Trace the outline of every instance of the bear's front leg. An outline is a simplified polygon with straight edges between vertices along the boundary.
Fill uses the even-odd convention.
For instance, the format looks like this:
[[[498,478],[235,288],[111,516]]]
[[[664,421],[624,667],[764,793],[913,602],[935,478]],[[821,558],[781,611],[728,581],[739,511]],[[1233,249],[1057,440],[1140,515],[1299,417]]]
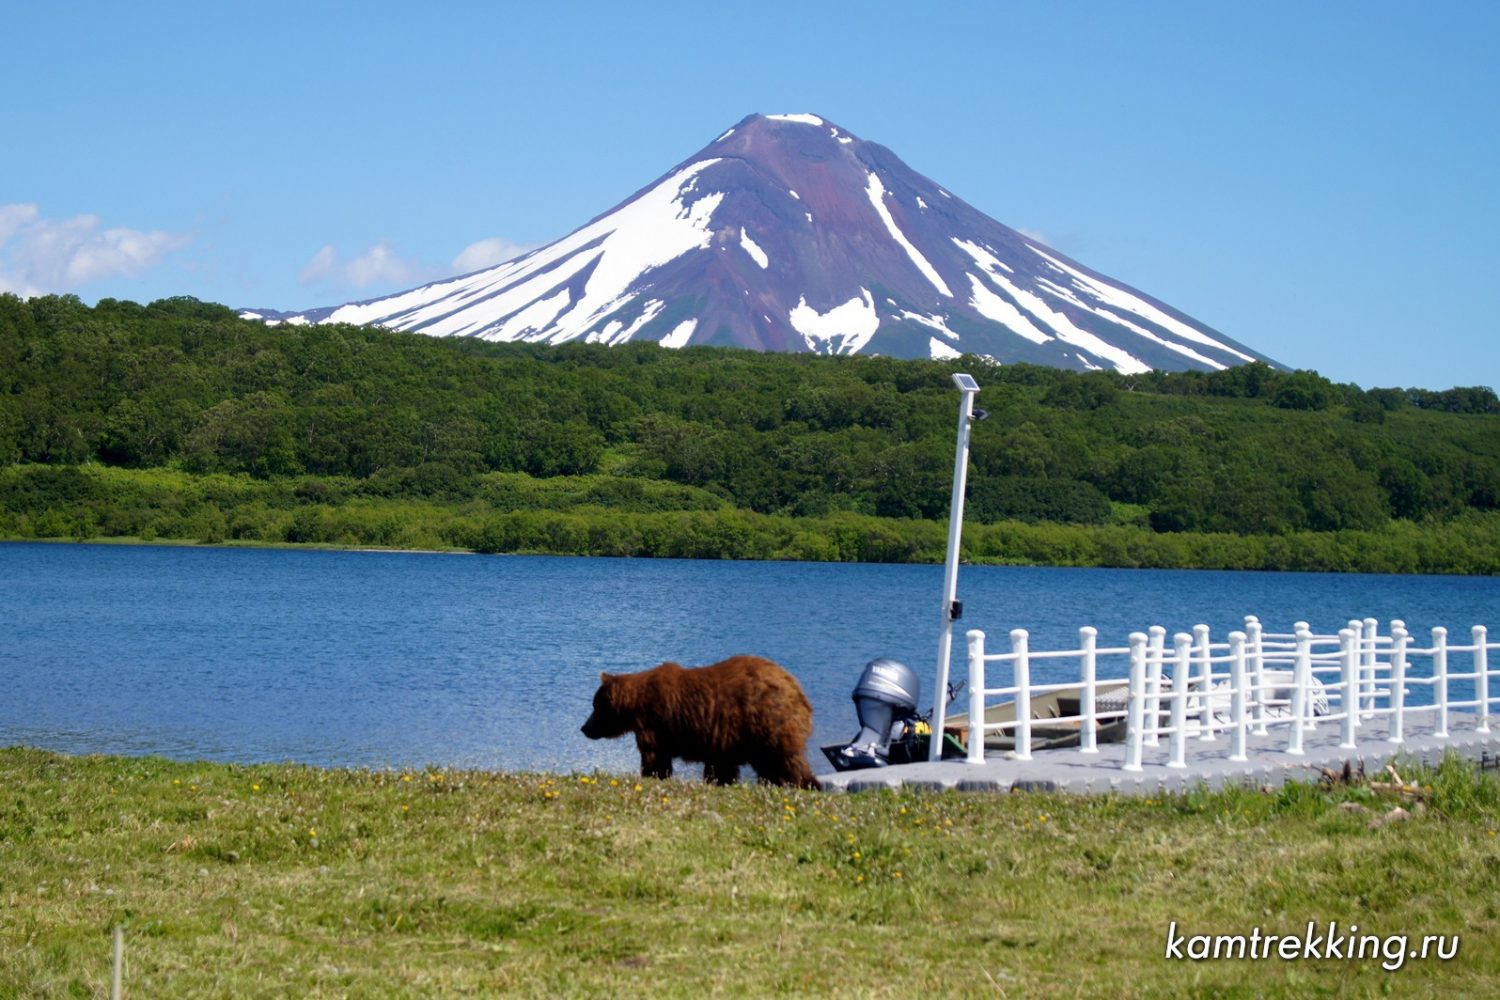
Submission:
[[[659,749],[653,733],[637,732],[636,741],[641,757],[641,776],[665,779],[671,777],[673,772],[672,755],[662,753]]]

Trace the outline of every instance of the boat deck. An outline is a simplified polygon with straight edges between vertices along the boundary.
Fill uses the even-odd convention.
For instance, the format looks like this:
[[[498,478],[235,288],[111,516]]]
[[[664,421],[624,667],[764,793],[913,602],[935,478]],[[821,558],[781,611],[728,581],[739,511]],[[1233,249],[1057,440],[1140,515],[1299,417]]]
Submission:
[[[1340,724],[1325,722],[1305,734],[1303,755],[1297,756],[1286,753],[1287,729],[1248,738],[1248,762],[1230,761],[1230,735],[1220,732],[1212,742],[1189,738],[1186,767],[1169,768],[1167,741],[1156,747],[1145,746],[1142,771],[1123,771],[1125,743],[1100,744],[1096,754],[1083,754],[1076,748],[1035,750],[1031,760],[1017,760],[1013,754],[991,751],[982,765],[954,759],[817,775],[826,790],[855,792],[888,789],[950,790],[996,792],[1041,791],[1086,794],[1109,793],[1147,795],[1188,791],[1201,783],[1213,788],[1237,784],[1277,787],[1289,781],[1317,779],[1322,767],[1339,773],[1347,761],[1374,774],[1389,761],[1403,757],[1436,766],[1448,749],[1485,767],[1500,767],[1500,726],[1488,733],[1475,732],[1473,715],[1453,713],[1447,738],[1434,735],[1435,719],[1412,716],[1405,720],[1405,742],[1399,745],[1388,742],[1389,717],[1376,717],[1359,728],[1357,750],[1340,749]]]

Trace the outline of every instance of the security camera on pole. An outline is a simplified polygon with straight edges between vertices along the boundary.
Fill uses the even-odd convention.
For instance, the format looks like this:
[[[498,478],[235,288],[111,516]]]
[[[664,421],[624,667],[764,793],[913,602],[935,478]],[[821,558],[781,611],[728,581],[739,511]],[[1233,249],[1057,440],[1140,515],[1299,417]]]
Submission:
[[[951,377],[961,393],[958,419],[957,440],[941,614],[942,620],[939,642],[932,728],[929,746],[929,761],[941,760],[948,691],[953,623],[961,617],[963,608],[956,595],[971,426],[974,421],[984,419],[988,414],[974,407],[974,399],[980,388],[970,374],[958,373]]]

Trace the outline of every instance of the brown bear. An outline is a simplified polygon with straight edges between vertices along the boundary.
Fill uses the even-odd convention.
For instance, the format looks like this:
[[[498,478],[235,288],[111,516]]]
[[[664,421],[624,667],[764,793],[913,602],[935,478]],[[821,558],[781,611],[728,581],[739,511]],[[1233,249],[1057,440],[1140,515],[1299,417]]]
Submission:
[[[704,763],[704,780],[725,785],[736,782],[741,765],[749,764],[765,782],[819,789],[803,751],[812,731],[811,706],[796,679],[779,665],[758,656],[738,655],[709,666],[687,669],[672,661],[638,673],[619,675],[601,674],[601,684],[594,697],[592,713],[581,728],[589,739],[615,738],[634,731],[641,758],[642,775],[663,778],[671,777],[674,758]]]

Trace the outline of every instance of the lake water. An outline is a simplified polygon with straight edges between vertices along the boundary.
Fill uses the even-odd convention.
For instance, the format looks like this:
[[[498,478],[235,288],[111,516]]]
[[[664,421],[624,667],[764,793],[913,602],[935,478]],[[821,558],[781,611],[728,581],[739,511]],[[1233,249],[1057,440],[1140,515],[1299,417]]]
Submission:
[[[157,753],[177,758],[391,767],[434,765],[509,769],[634,771],[639,761],[631,740],[593,743],[580,734],[600,671],[629,672],[669,659],[700,665],[742,652],[768,656],[797,674],[815,708],[815,744],[846,741],[857,730],[850,692],[864,663],[880,655],[913,665],[923,681],[922,708],[931,705],[943,571],[937,566],[758,563],[11,543],[0,548],[0,745],[25,744],[68,752]],[[1404,618],[1420,641],[1438,624],[1466,643],[1470,625],[1500,626],[1500,578],[1481,578],[990,567],[963,567],[959,592],[967,607],[955,643],[955,680],[964,677],[962,629],[984,628],[998,651],[1012,627],[1032,630],[1032,649],[1074,648],[1079,625],[1098,626],[1101,644],[1123,644],[1127,633],[1160,623],[1173,632],[1204,621],[1220,636],[1254,613],[1274,632],[1306,618],[1317,632],[1334,632],[1351,617]]]

